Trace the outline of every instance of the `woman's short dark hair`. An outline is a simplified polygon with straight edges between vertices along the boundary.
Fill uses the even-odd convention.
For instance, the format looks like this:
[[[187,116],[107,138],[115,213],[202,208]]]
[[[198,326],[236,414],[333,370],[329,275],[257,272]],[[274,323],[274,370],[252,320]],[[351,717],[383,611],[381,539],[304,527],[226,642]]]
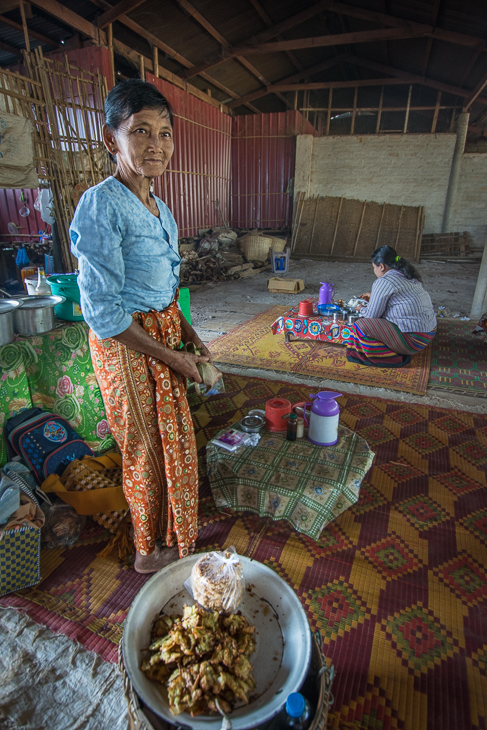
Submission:
[[[372,263],[377,266],[383,264],[389,268],[400,271],[407,279],[415,279],[421,282],[421,277],[419,273],[413,265],[405,259],[399,256],[394,248],[388,245],[383,246],[375,249],[371,256]]]
[[[162,93],[152,84],[139,79],[131,79],[118,83],[107,95],[104,107],[106,125],[114,131],[127,119],[133,114],[140,112],[143,108],[157,109],[169,118],[172,127],[173,124],[173,114],[169,103]],[[114,156],[109,153],[111,160],[115,162]]]

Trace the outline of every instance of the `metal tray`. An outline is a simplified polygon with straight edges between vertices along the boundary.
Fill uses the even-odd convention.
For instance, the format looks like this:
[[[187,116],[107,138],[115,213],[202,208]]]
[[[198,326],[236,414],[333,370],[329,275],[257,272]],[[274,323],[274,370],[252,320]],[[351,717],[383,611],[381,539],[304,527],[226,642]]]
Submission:
[[[307,616],[296,594],[279,575],[263,564],[240,556],[247,588],[240,610],[256,628],[257,651],[250,657],[257,685],[253,699],[249,704],[234,709],[230,716],[234,730],[246,730],[267,722],[282,709],[289,694],[299,689],[307,674],[311,658],[312,642]],[[193,565],[202,555],[193,555],[175,562],[155,574],[142,588],[133,601],[124,625],[122,642],[124,663],[129,677],[137,694],[151,710],[170,723],[199,730],[221,730],[222,718],[218,716],[200,716],[193,718],[186,712],[175,717],[170,711],[165,688],[145,676],[140,667],[144,654],[142,650],[149,645],[151,628],[156,616],[162,608],[169,613],[180,612],[184,603],[193,604],[193,600],[182,584],[189,577]]]

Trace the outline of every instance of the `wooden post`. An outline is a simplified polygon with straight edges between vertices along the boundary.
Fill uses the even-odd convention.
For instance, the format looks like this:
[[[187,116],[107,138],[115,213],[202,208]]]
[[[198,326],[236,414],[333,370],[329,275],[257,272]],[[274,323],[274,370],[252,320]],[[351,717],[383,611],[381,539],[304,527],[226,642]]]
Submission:
[[[416,236],[415,245],[414,260],[419,262],[420,256],[421,241],[420,232],[423,226],[421,226],[423,215],[423,207],[419,205],[418,210],[418,214],[416,226]]]
[[[441,91],[438,91],[436,105],[434,113],[431,131],[432,134],[435,133],[436,129],[439,112],[440,109],[441,97],[442,96]]]
[[[326,135],[329,135],[330,129],[331,116],[332,96],[333,90],[331,87],[329,90],[328,109],[327,118],[326,131]]]
[[[298,107],[298,92],[299,91],[295,90],[294,95],[294,110],[296,111]]]
[[[145,80],[145,64],[144,57],[141,53],[140,56],[140,76],[142,80]]]
[[[479,318],[484,312],[485,302],[487,287],[487,240],[484,247],[484,248],[473,299],[470,317],[475,320]]]
[[[153,72],[154,76],[159,77],[159,64],[158,47],[154,45],[153,48]]]
[[[22,21],[26,49],[29,54],[31,50],[28,29],[26,21],[25,9],[23,0],[20,0],[19,2]]]
[[[112,71],[112,83],[114,87],[116,83],[115,72],[114,56],[113,39],[113,23],[109,23],[107,30],[107,35],[108,47],[111,61]]]
[[[357,109],[357,103],[358,87],[355,87],[354,100],[353,105],[353,109],[351,123],[351,135],[354,135],[355,121]]]
[[[355,255],[357,250],[359,239],[363,224],[367,201],[365,200],[363,205],[360,222],[354,246],[353,255],[354,257]]]
[[[403,133],[407,133],[408,122],[409,120],[410,106],[412,91],[412,85],[409,86],[409,91],[407,105],[406,109],[404,126]]]
[[[331,256],[333,252],[336,239],[339,221],[340,215],[341,210],[343,202],[344,197],[341,197],[338,210],[337,215],[334,232],[330,252]]]
[[[382,110],[383,100],[384,90],[384,86],[382,86],[381,89],[378,114],[376,128],[376,134],[380,134],[380,129]]]

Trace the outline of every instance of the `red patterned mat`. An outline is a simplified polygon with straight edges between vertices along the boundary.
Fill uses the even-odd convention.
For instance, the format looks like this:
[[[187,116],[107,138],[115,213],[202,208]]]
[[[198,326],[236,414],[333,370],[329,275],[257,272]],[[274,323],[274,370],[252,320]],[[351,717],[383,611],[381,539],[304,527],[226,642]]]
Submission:
[[[316,542],[294,531],[284,522],[273,522],[248,514],[224,514],[216,512],[203,477],[198,550],[234,545],[239,552],[272,566],[296,591],[307,611],[311,626],[321,632],[325,653],[337,670],[329,727],[409,730],[487,728],[487,416],[356,396],[344,396],[341,400],[343,422],[368,440],[377,457],[363,484],[359,502],[330,525]],[[106,658],[114,660],[124,618],[133,598],[146,578],[117,563],[96,557],[107,536],[95,526],[86,530],[82,541],[69,550],[44,551],[42,562],[43,581],[38,587],[1,599],[0,604],[22,607],[36,620],[77,639]],[[230,375],[224,376],[228,393],[192,404],[200,449],[217,430],[271,397],[286,397],[296,403],[309,395],[309,387]]]

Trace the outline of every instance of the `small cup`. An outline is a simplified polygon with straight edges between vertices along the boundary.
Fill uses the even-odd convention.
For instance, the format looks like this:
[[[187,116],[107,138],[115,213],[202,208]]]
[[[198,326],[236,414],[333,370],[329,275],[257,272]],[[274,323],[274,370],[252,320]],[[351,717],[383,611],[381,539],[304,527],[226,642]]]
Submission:
[[[299,315],[302,316],[312,316],[313,314],[313,303],[310,301],[306,300],[302,300],[299,304]]]

